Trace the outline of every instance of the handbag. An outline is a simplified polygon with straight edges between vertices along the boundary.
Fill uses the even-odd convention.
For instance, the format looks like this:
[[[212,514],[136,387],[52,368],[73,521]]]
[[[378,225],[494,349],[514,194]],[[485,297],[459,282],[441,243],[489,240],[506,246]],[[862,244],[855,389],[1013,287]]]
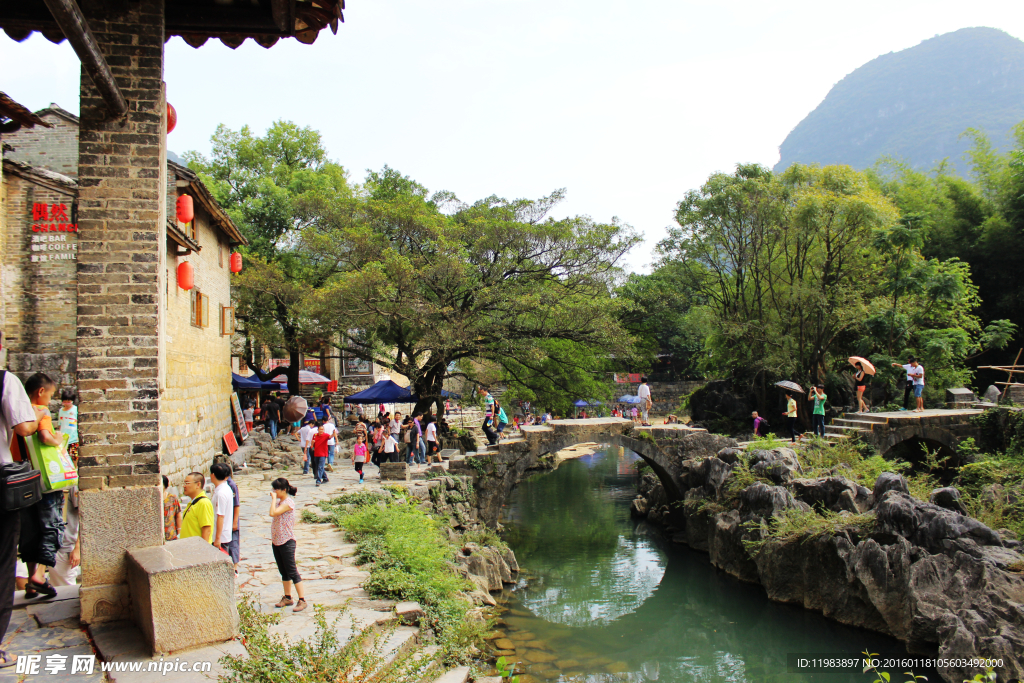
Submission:
[[[0,464],[0,511],[11,512],[32,506],[42,499],[41,472],[32,468],[29,462],[25,461],[20,462]]]
[[[45,445],[38,435],[33,435],[25,439],[29,457],[33,467],[40,471],[42,488],[46,492],[61,490],[77,485],[78,481],[78,474],[73,462],[67,452],[69,434],[63,434],[60,446]]]

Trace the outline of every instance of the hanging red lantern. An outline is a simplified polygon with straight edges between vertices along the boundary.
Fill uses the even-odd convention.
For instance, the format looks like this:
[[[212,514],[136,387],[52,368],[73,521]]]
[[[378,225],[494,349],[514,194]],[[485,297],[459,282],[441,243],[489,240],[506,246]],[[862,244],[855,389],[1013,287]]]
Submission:
[[[169,103],[167,103],[167,133],[172,132],[176,126],[177,118],[176,111],[174,107]]]
[[[179,222],[187,224],[191,222],[194,218],[193,198],[189,194],[184,194],[177,197],[176,208],[176,217]]]
[[[188,261],[184,261],[177,266],[177,281],[180,288],[187,291],[192,289],[194,286],[194,272],[192,264]]]
[[[239,273],[242,269],[242,255],[238,252],[233,252],[230,257],[229,265],[231,273]]]

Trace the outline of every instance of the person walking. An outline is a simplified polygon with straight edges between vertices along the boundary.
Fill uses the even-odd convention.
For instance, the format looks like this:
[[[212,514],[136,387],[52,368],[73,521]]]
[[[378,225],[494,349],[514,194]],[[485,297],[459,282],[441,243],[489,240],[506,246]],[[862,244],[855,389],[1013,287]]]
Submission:
[[[855,365],[857,371],[854,376],[859,411],[863,413],[869,412],[869,409],[864,399],[864,394],[869,380],[869,376],[865,371],[862,363],[858,362]]]
[[[822,384],[819,384],[812,388],[811,392],[808,397],[808,401],[813,401],[812,420],[813,423],[812,430],[815,435],[820,435],[823,439],[825,435],[824,427],[825,409],[825,405],[827,398]]]
[[[215,519],[214,523],[213,546],[219,550],[230,555],[228,546],[231,542],[231,531],[233,515],[233,498],[231,489],[226,482],[230,469],[222,461],[214,464],[210,467],[211,480],[214,486],[213,494],[211,499],[214,509]]]
[[[353,452],[353,462],[355,471],[359,474],[359,484],[364,484],[364,479],[363,468],[368,456],[368,450],[366,442],[366,438],[364,433],[356,434],[356,443]]]
[[[495,410],[494,415],[496,426],[495,431],[497,432],[499,441],[504,435],[503,433],[508,424],[508,418],[503,408],[498,401],[495,401],[493,406]]]
[[[337,429],[335,425],[324,417],[320,422],[323,426],[324,432],[330,437],[328,441],[328,453],[325,465],[325,470],[333,473],[333,465],[336,448]],[[325,475],[324,482],[328,481]]]
[[[279,407],[276,401],[268,399],[262,406],[261,413],[266,429],[271,435],[272,440],[276,440],[278,429],[278,422],[280,415]]]
[[[409,466],[413,465],[412,444],[412,420],[410,416],[406,416],[403,421],[400,432],[400,442],[402,445],[402,456]]]
[[[426,448],[427,455],[426,460],[428,464],[432,463],[435,454],[439,463],[441,462],[439,451],[436,419],[432,416],[427,417],[427,424],[425,432]]]
[[[640,385],[637,391],[637,395],[641,402],[642,426],[651,426],[649,419],[650,415],[650,411],[653,406],[651,390],[646,376],[642,376]]]
[[[274,607],[281,608],[295,604],[293,612],[303,611],[306,607],[301,577],[298,572],[295,559],[296,543],[294,532],[295,518],[295,506],[292,498],[297,492],[297,488],[289,484],[288,480],[283,477],[273,480],[269,514],[272,519],[271,528],[272,552],[283,582],[284,596]],[[293,585],[298,597],[298,603],[293,603],[292,590]],[[326,453],[326,438],[323,443]]]
[[[311,421],[306,421],[301,428],[297,436],[303,457],[303,475],[308,474],[312,465],[312,460],[311,439],[315,432]]]
[[[797,439],[797,418],[798,404],[790,392],[785,393],[787,401],[787,409],[783,414],[787,420],[787,426],[791,436],[792,443],[796,443]]]
[[[315,485],[318,487],[326,481],[324,469],[328,453],[328,444],[330,437],[325,432],[322,424],[318,423],[317,428],[317,433],[312,437],[313,461],[313,472],[315,480]]]
[[[423,413],[415,413],[413,421],[415,432],[415,437],[414,450],[416,454],[416,463],[421,464],[425,464],[426,460],[426,443],[423,437]]]
[[[225,463],[227,470],[227,477],[226,482],[232,491],[233,497],[233,510],[231,532],[231,540],[228,549],[228,553],[232,559],[236,576],[238,575],[238,565],[240,561],[240,528],[239,524],[240,510],[240,495],[238,487],[233,478],[233,466],[229,463]]]
[[[755,437],[767,437],[769,428],[768,421],[764,418],[760,417],[757,411],[753,411],[751,416],[753,419],[753,429]]]

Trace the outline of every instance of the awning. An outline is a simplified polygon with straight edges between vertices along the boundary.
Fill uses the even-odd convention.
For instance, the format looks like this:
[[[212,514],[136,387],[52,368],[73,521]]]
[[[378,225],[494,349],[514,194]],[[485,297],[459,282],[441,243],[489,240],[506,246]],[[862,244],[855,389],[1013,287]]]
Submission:
[[[280,389],[280,385],[273,382],[261,382],[256,376],[246,377],[232,373],[232,387],[236,390],[250,390],[254,391],[267,390],[276,391]]]
[[[409,388],[402,387],[390,380],[381,380],[367,389],[344,398],[344,403],[359,404],[400,403],[414,403],[418,401],[418,396],[412,394]]]
[[[573,406],[579,407],[583,407],[603,405],[601,401],[587,401],[580,399],[575,402]]]

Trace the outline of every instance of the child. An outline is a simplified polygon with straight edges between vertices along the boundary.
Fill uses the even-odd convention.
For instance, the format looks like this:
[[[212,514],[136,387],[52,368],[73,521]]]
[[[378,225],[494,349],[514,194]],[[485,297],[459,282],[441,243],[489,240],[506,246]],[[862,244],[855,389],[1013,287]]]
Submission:
[[[361,433],[357,433],[356,438],[356,443],[354,447],[353,458],[355,471],[359,473],[359,485],[364,483],[363,465],[366,462],[368,450],[365,441],[365,434]]]
[[[51,597],[57,596],[57,591],[46,578],[46,568],[55,566],[58,552],[61,548],[64,525],[62,514],[64,499],[63,490],[44,493],[40,502],[20,511],[20,525],[19,554],[27,566],[29,575],[24,597],[31,599],[41,594]],[[56,383],[44,373],[36,373],[26,380],[25,389],[33,406],[47,407],[56,389]],[[40,414],[37,436],[45,445],[58,446],[62,443],[55,435],[50,414],[47,410]],[[28,453],[21,454],[17,438],[10,447],[14,461],[29,459]]]
[[[163,503],[165,538],[166,541],[176,540],[179,536],[182,523],[182,513],[180,501],[174,491],[170,490],[169,480],[166,475],[162,475],[162,479],[164,491],[164,498]]]
[[[293,496],[297,493],[296,487],[290,485],[286,478],[278,478],[272,482],[272,491],[269,514],[272,518],[271,530],[273,555],[283,582],[284,596],[274,607],[281,608],[294,604],[291,593],[293,583],[299,598],[292,611],[297,612],[303,611],[306,607],[303,589],[295,560],[296,541],[294,533],[295,516]]]
[[[58,431],[61,435],[65,434],[69,435],[67,450],[69,457],[77,464],[79,446],[78,421],[78,410],[74,402],[76,395],[76,390],[72,387],[65,387],[61,392],[62,407],[58,414],[59,425]]]
[[[328,443],[331,437],[324,432],[323,425],[318,422],[317,433],[312,436],[311,442],[313,450],[313,470],[315,481],[315,485],[319,487],[326,479],[324,468],[328,453]]]
[[[243,412],[244,420],[246,425],[246,429],[248,433],[252,433],[254,426],[254,409],[250,403]]]

